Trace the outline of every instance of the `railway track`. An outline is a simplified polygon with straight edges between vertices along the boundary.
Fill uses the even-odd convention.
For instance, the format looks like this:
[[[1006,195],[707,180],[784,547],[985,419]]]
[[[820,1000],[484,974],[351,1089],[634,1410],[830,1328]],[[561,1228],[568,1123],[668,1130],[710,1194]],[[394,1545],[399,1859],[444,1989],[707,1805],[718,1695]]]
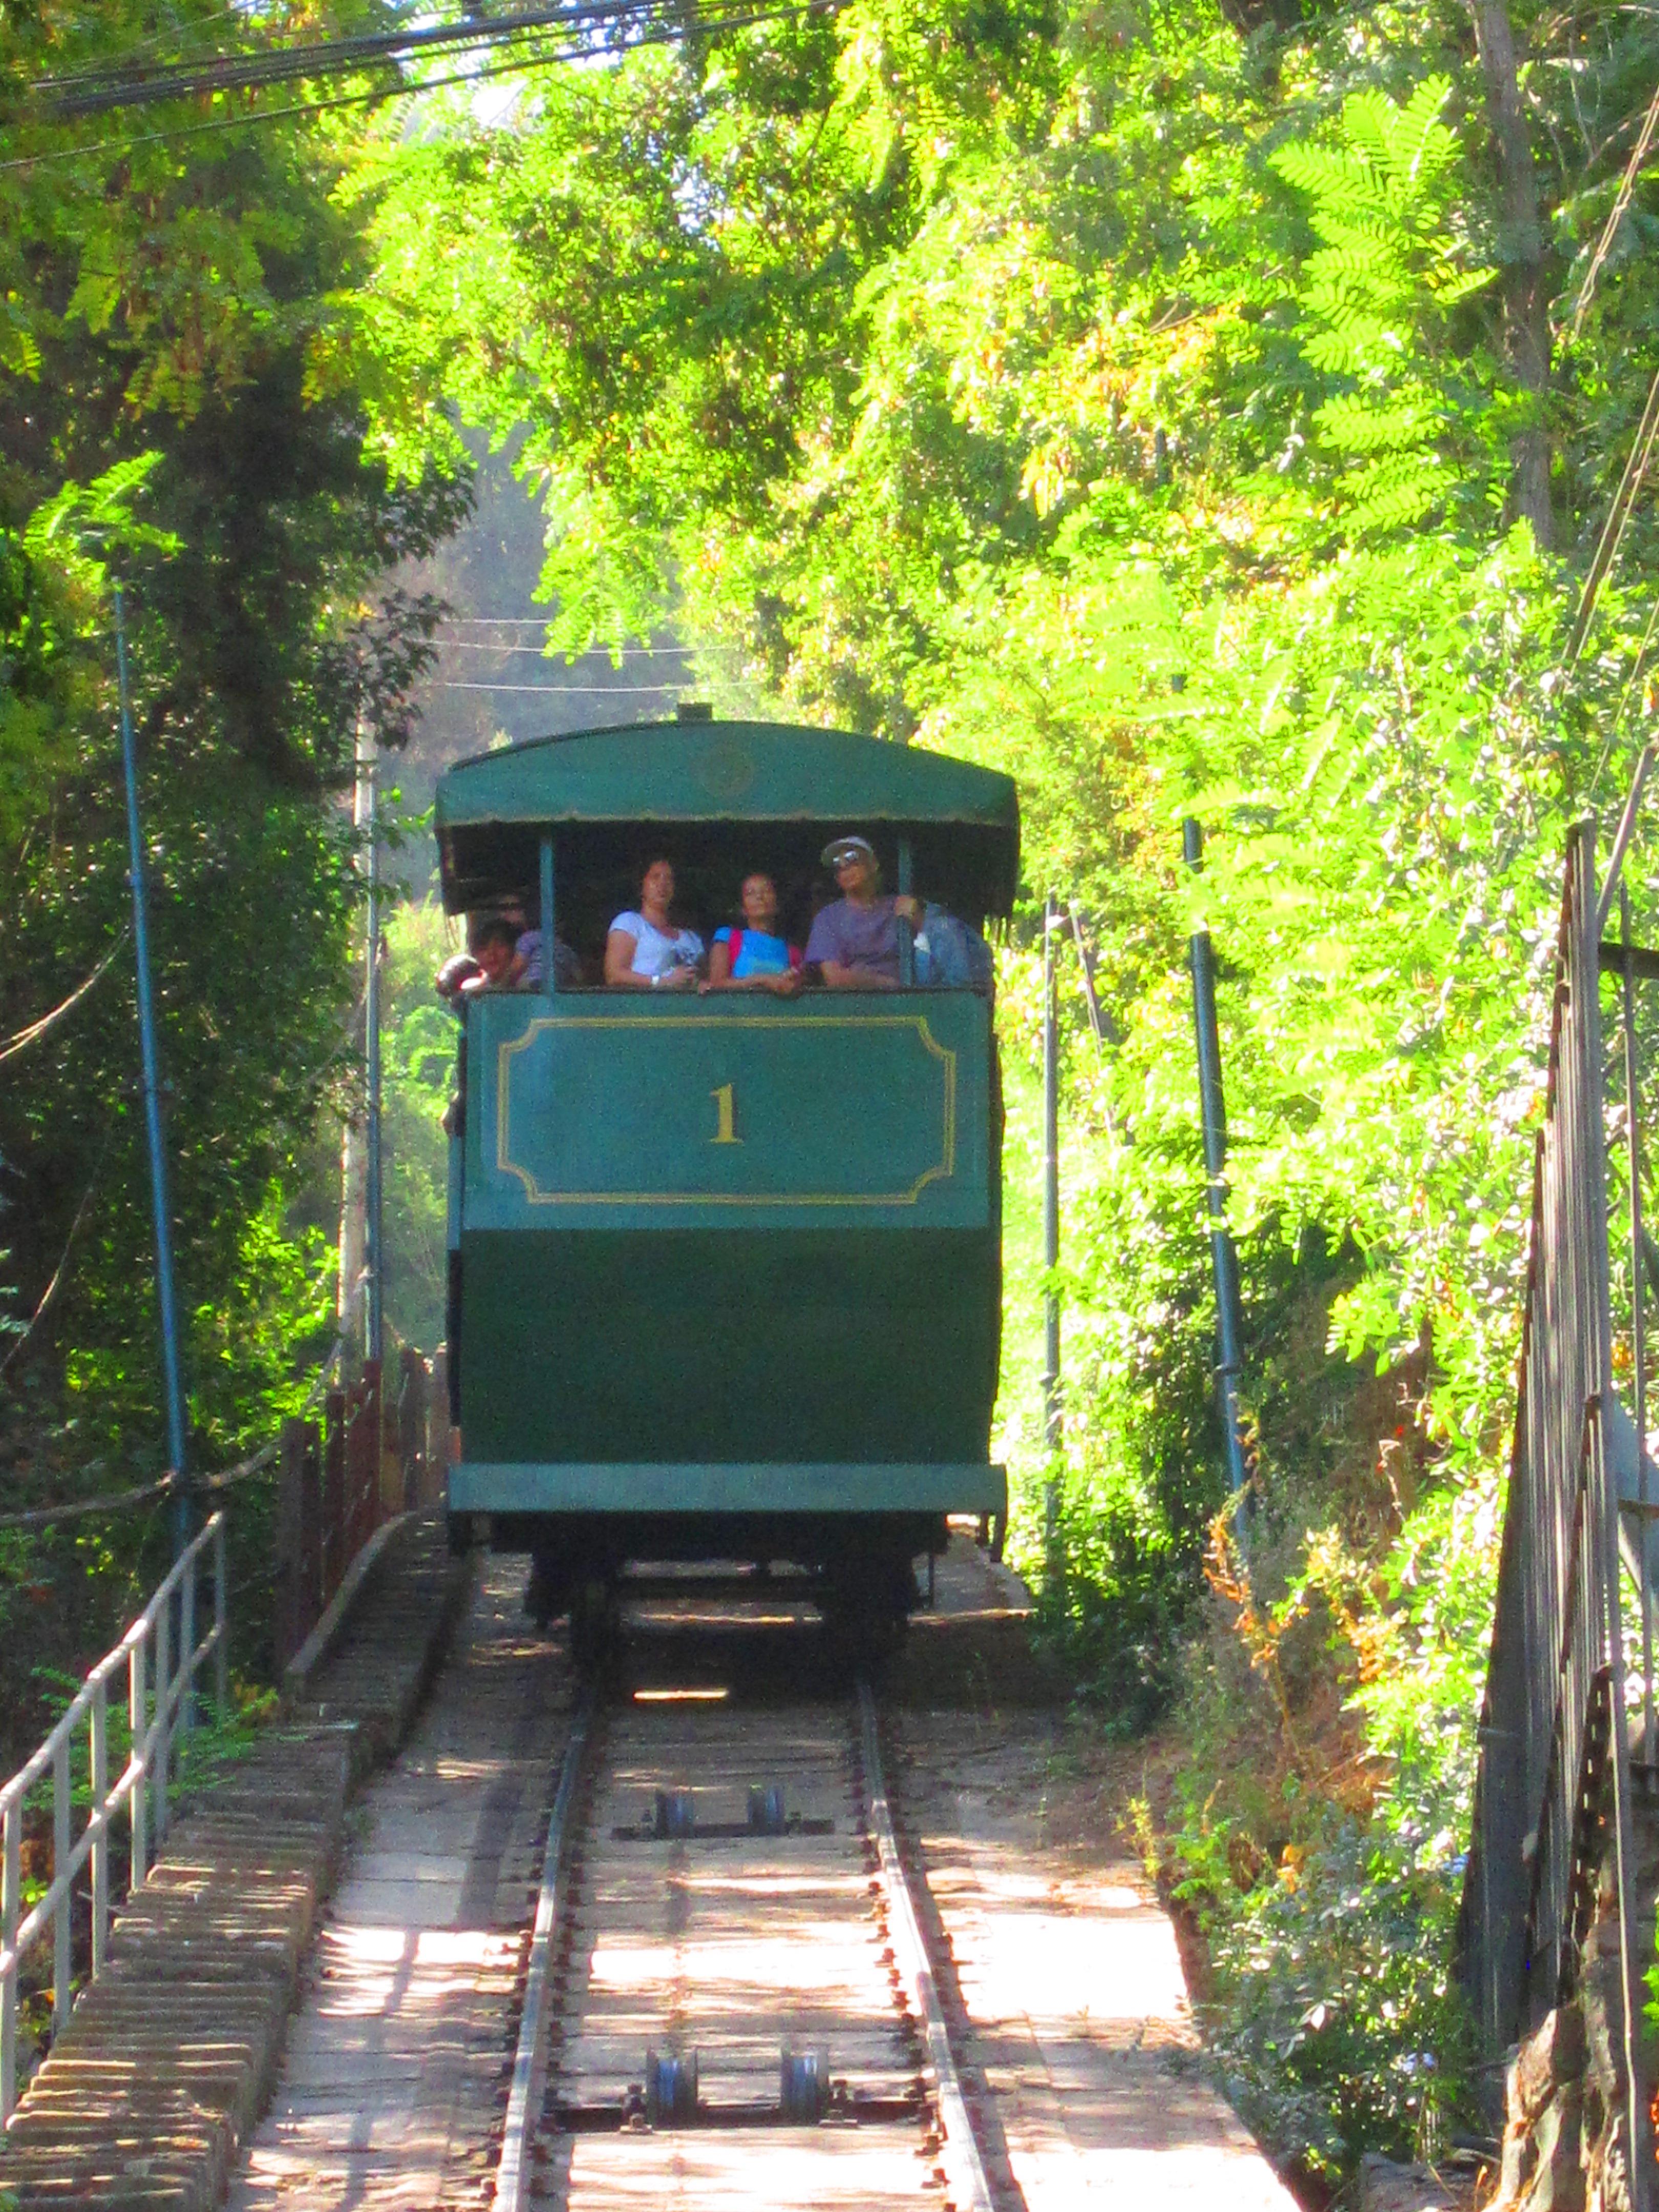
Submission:
[[[996,2204],[935,1988],[933,1966],[890,1816],[874,1696],[863,1682],[852,1697],[756,1705],[708,1685],[588,1690],[576,1705],[552,1796],[493,2197],[498,2212],[586,2212],[635,2202],[683,2206],[920,2204],[989,2212]]]
[[[707,1582],[672,1592],[647,1577],[630,1594],[627,1636],[601,1700],[585,1703],[564,1640],[526,1624],[517,1562],[482,1561],[466,1620],[404,1752],[356,1808],[349,1860],[318,1929],[271,2100],[231,2176],[227,2212],[482,2212],[506,2203],[575,2212],[855,2212],[1124,2201],[1193,2212],[1291,2212],[1291,2199],[1201,2071],[1171,1930],[1127,1861],[1066,1841],[1064,1798],[1050,1796],[1066,1747],[1054,1715],[1023,1703],[992,1619],[1004,1598],[977,1551],[963,1542],[940,1567],[939,1609],[916,1626],[873,1757],[868,1701],[826,1690],[823,1632],[791,1586],[724,1595]],[[908,1885],[887,1816],[882,1754],[902,1778],[906,1829],[928,1836],[928,1881]],[[1003,1718],[959,1694],[979,1653],[995,1668]]]

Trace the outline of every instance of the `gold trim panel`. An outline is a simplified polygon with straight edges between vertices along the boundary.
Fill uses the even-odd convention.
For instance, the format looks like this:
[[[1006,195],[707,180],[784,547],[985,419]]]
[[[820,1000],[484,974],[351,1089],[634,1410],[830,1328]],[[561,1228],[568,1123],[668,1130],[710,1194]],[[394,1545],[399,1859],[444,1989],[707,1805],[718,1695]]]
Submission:
[[[861,1016],[726,1016],[717,1020],[690,1015],[537,1017],[518,1036],[498,1047],[495,1170],[518,1178],[529,1205],[750,1207],[914,1206],[930,1182],[951,1177],[955,1172],[957,1054],[935,1039],[925,1015]],[[904,1192],[871,1194],[740,1194],[700,1192],[544,1192],[529,1170],[510,1156],[510,1060],[528,1048],[541,1031],[582,1029],[641,1029],[643,1018],[655,1027],[720,1029],[915,1029],[924,1048],[942,1064],[944,1092],[941,1157]]]

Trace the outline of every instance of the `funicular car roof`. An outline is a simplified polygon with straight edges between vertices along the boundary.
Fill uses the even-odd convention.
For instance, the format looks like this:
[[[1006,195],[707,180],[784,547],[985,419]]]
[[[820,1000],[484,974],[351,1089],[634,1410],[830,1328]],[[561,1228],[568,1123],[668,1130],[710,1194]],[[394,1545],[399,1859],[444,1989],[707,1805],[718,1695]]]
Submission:
[[[953,757],[855,734],[812,726],[750,721],[679,720],[599,729],[526,741],[459,762],[438,781],[435,812],[446,903],[453,912],[468,905],[487,878],[498,873],[526,831],[549,827],[771,823],[823,830],[884,829],[949,847],[952,871],[970,878],[981,912],[1005,915],[1012,904],[1018,868],[1018,805],[1012,778]]]

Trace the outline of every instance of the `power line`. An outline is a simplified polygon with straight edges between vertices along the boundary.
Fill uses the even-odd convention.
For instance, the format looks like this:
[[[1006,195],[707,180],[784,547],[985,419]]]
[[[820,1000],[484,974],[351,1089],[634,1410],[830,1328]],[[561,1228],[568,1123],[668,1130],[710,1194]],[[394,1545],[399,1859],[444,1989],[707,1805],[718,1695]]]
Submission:
[[[1585,579],[1563,658],[1563,672],[1571,672],[1583,648],[1602,584],[1616,560],[1625,532],[1646,475],[1659,429],[1659,374],[1656,373],[1619,487],[1616,491]]]
[[[504,692],[568,699],[580,697],[611,698],[635,696],[659,696],[682,691],[686,686],[681,684],[631,686],[570,686],[436,679],[431,688],[489,692]]]
[[[413,55],[487,50],[545,30],[568,31],[592,27],[634,11],[628,0],[558,0],[556,4],[523,9],[514,15],[352,36],[159,65],[143,76],[126,75],[108,67],[41,77],[30,87],[31,93],[48,97],[54,112],[63,116],[88,114],[191,96],[358,71],[373,64]]]
[[[1659,126],[1659,88],[1656,91],[1644,116],[1638,137],[1587,269],[1575,305],[1569,334],[1576,342],[1594,293],[1595,283],[1633,195],[1637,177]]]
[[[94,140],[0,162],[0,173],[103,154],[118,155],[143,146],[252,127],[271,122],[416,96],[461,84],[472,85],[497,77],[574,61],[623,54],[650,46],[715,36],[724,33],[797,16],[838,12],[848,0],[793,0],[793,4],[751,7],[729,15],[712,15],[641,31],[614,46],[596,48],[591,41],[482,68],[347,94],[195,123],[112,140]],[[635,16],[649,21],[650,6],[641,4]]]
[[[512,656],[534,657],[556,665],[556,656],[550,654],[539,645],[449,637],[437,640],[441,652],[471,652],[506,657]],[[629,647],[625,650],[624,659],[646,657],[671,657],[687,654],[684,647]],[[591,649],[568,665],[578,666],[592,657]]]
[[[749,7],[726,15],[701,15],[640,32],[611,47],[586,42],[478,69],[459,69],[449,76],[379,86],[371,93],[339,93],[328,100],[295,100],[284,108],[259,108],[250,115],[220,115],[198,124],[180,124],[169,131],[144,131],[125,139],[90,139],[43,153],[27,153],[0,163],[0,176],[15,168],[33,168],[57,161],[83,161],[89,155],[131,153],[136,146],[155,146],[224,131],[243,131],[301,115],[326,115],[336,108],[376,106],[384,100],[412,100],[422,93],[437,93],[454,84],[483,84],[492,77],[509,77],[560,64],[630,53],[644,46],[670,46],[678,40],[715,37],[725,31],[743,31],[760,22],[780,22],[791,15],[825,15],[840,11],[848,0],[792,0],[782,7]],[[650,4],[638,4],[632,19],[650,21]],[[629,19],[617,15],[624,27]]]
[[[43,1037],[94,988],[126,940],[131,928],[129,922],[123,928],[92,971],[58,1006],[0,1043],[0,1063],[9,1060]]]

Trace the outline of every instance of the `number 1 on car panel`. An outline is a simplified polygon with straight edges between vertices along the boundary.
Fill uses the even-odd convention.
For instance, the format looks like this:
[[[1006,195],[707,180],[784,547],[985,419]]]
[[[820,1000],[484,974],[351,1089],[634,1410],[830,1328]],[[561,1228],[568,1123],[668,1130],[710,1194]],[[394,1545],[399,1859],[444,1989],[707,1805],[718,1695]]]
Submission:
[[[734,1124],[734,1089],[732,1084],[726,1083],[713,1090],[710,1094],[715,1099],[717,1109],[717,1132],[710,1142],[718,1145],[740,1144],[743,1140],[736,1134]]]

